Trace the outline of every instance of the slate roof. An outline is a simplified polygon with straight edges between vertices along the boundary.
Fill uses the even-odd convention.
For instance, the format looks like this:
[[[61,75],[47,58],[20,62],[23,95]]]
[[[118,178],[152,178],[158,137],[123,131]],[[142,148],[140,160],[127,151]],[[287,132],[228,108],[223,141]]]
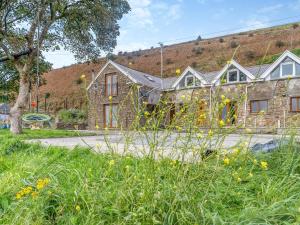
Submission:
[[[164,78],[162,79],[157,76],[155,76],[145,73],[138,71],[132,69],[117,63],[113,62],[119,68],[127,73],[140,84],[154,88],[166,90],[171,89],[173,84],[177,81],[178,77],[174,77]],[[261,76],[270,66],[272,64],[262,64],[264,65],[259,65],[247,67],[243,67],[257,78]],[[220,72],[220,71],[205,72],[201,72],[194,69],[194,71],[198,73],[202,78],[206,80],[208,84],[211,84],[213,80],[217,77]]]
[[[175,83],[178,78],[179,77],[171,77],[167,78],[164,78],[163,81],[163,89],[166,90],[171,89],[173,84]]]
[[[156,88],[160,89],[162,85],[162,79],[157,76],[154,76],[149,74],[134,70],[130,68],[124,66],[120,64],[114,62],[112,63],[122,71],[124,71],[132,78],[140,84],[144,85],[149,87]]]
[[[139,84],[143,85],[160,90],[167,90],[172,89],[173,84],[177,81],[178,77],[173,77],[165,78],[161,79],[159,76],[155,76],[139,71],[129,68],[125,66],[112,61],[109,62],[130,78],[135,82]],[[264,64],[262,65],[251,66],[249,67],[243,67],[258,79],[271,65],[272,64]],[[213,80],[217,77],[220,72],[220,71],[205,72],[201,72],[194,69],[193,70],[200,76],[209,84],[211,84]],[[0,114],[1,112],[1,103],[0,105]]]
[[[264,64],[262,65],[258,65],[249,67],[245,67],[245,69],[249,71],[251,74],[257,78],[261,76],[270,66],[272,64]]]

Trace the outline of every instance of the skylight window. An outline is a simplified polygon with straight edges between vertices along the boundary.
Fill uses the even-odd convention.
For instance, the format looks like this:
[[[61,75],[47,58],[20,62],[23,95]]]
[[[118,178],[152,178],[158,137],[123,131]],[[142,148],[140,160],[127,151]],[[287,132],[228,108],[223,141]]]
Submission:
[[[149,76],[145,75],[145,76],[149,81],[154,82],[154,79]]]

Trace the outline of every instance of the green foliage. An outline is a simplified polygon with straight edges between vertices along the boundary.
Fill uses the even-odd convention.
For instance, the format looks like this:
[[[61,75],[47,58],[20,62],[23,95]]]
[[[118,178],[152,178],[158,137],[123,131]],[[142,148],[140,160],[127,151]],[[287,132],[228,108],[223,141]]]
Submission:
[[[34,130],[24,129],[22,134],[17,136],[19,140],[22,140],[33,139],[48,138],[67,137],[86,136],[91,136],[95,135],[94,133],[90,132],[86,132],[82,133],[77,131],[59,130]],[[7,144],[3,144],[9,142],[4,142],[1,140],[10,140],[15,137],[14,135],[10,134],[8,130],[0,130],[0,138],[2,146],[4,146],[3,149],[4,150],[8,147]]]
[[[5,63],[0,63],[0,94],[2,92],[1,91],[7,93],[10,99],[14,98],[15,93],[17,93],[19,88],[19,73],[11,61],[9,61]],[[44,57],[41,57],[39,65],[39,76],[40,76],[44,73],[49,71],[52,67],[51,63],[45,61]],[[29,73],[30,77],[31,86],[31,88],[36,85],[37,78],[36,73],[37,75],[37,66],[35,63]],[[41,83],[43,83],[43,81],[41,78]]]
[[[96,154],[86,149],[76,148],[72,151],[63,148],[53,147],[45,148],[41,146],[29,144],[20,145],[18,140],[11,139],[9,145],[0,138],[1,150],[13,145],[15,149],[10,155],[1,154],[0,158],[1,162],[0,167],[1,178],[0,187],[0,224],[71,224],[202,224],[300,224],[299,211],[300,185],[298,181],[300,177],[300,158],[299,149],[290,146],[271,154],[253,155],[249,153],[241,152],[226,156],[214,154],[199,163],[182,163],[177,160],[165,159],[156,161],[149,158],[136,158],[130,155],[123,157],[113,154]],[[49,179],[49,183],[41,187],[34,198],[30,193],[17,200],[16,194],[28,186],[36,189],[38,180]],[[261,169],[260,162],[268,162],[268,169]]]
[[[267,56],[258,60],[257,64],[270,64],[274,62],[280,57],[282,53],[281,53],[279,54],[278,54]],[[299,57],[300,57],[300,49],[298,48],[299,49],[294,49],[290,51]]]
[[[87,116],[86,112],[78,109],[71,109],[67,110],[61,110],[58,115],[60,120],[65,123],[70,124],[77,124],[85,122],[87,118]]]

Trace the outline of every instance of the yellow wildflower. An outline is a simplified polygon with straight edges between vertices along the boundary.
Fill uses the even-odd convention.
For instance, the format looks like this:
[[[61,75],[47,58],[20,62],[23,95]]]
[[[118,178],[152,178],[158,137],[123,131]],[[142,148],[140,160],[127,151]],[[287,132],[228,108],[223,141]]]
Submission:
[[[267,170],[268,168],[268,163],[265,161],[261,161],[261,165],[260,163],[262,169]]]
[[[111,166],[115,165],[115,160],[110,160],[109,162],[109,166]]]
[[[43,189],[44,187],[48,185],[50,181],[49,178],[44,178],[46,179],[38,179],[38,180],[36,184],[36,188],[39,190]]]
[[[176,69],[176,73],[178,76],[181,72],[181,70],[180,69]]]
[[[229,165],[230,164],[230,160],[227,156],[226,159],[225,157],[223,161],[225,165]]]
[[[209,130],[208,134],[210,137],[213,136],[213,131],[211,130]]]
[[[224,101],[225,104],[228,104],[232,101],[230,99],[226,98]]]
[[[81,209],[82,208],[78,205],[77,204],[75,208],[76,210],[77,211],[79,212]]]
[[[98,130],[99,129],[99,125],[98,124],[94,127]]]
[[[225,95],[221,95],[221,99],[224,100],[226,98]]]
[[[243,180],[239,177],[237,177],[237,181],[240,182]]]
[[[253,175],[250,171],[249,176],[251,179],[253,176]]]
[[[85,79],[86,76],[83,74],[81,75],[81,79]]]
[[[254,158],[253,162],[256,166],[257,164],[257,160],[255,159]]]
[[[109,96],[109,100],[111,101],[113,97],[111,96]]]
[[[186,99],[184,98],[187,96],[183,95],[181,97],[182,99]]]
[[[18,192],[16,195],[16,199],[18,199],[18,200],[22,198],[22,195]]]
[[[219,126],[221,127],[225,126],[225,122],[222,120],[219,121]]]

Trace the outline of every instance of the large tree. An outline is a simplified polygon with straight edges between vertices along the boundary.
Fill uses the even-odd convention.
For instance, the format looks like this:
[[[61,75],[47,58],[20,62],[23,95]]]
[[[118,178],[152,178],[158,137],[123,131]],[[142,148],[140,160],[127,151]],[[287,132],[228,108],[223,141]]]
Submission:
[[[11,127],[11,131],[16,134],[21,133],[21,117],[25,109],[28,98],[30,83],[33,75],[32,71],[36,62],[37,57],[41,52],[55,50],[59,45],[73,53],[78,60],[88,60],[98,58],[102,52],[111,52],[116,45],[116,39],[119,34],[119,27],[118,22],[130,9],[128,2],[125,0],[1,0],[0,5],[0,62],[5,63],[11,63],[18,72],[19,88],[15,103],[10,112]]]

